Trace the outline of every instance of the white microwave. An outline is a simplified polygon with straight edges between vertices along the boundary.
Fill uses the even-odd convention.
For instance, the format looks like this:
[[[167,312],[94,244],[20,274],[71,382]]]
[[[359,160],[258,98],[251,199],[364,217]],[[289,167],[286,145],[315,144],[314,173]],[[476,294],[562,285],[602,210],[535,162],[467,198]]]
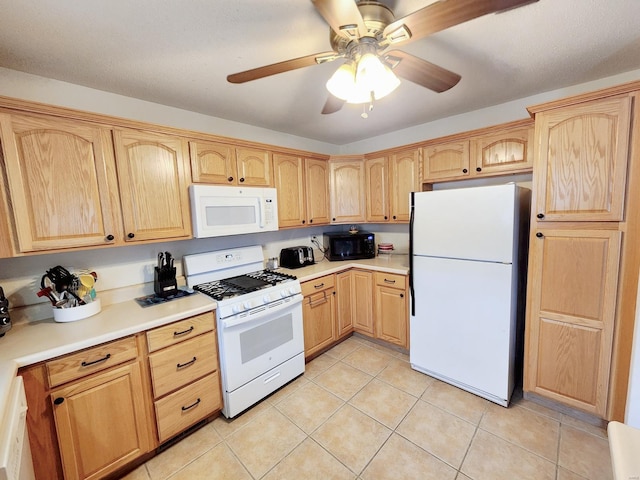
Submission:
[[[194,238],[202,238],[252,233],[278,230],[277,192],[275,188],[225,186],[193,184],[189,188]]]

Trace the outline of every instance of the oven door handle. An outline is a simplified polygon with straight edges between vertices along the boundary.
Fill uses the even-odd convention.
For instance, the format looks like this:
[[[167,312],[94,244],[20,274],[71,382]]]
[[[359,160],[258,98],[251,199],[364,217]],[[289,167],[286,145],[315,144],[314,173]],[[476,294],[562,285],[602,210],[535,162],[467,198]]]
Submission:
[[[228,317],[221,320],[221,324],[222,328],[227,329],[240,325],[247,326],[253,323],[263,321],[266,315],[271,316],[273,314],[302,304],[303,297],[301,294],[297,294],[290,297],[265,305],[255,308],[246,312]],[[265,312],[265,316],[259,314]]]

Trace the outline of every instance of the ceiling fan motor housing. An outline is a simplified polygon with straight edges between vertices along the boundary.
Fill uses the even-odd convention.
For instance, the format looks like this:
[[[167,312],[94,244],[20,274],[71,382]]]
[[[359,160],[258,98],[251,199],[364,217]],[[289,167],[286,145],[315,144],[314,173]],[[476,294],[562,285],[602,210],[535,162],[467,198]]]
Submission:
[[[367,35],[360,38],[356,37],[350,39],[338,34],[332,29],[330,29],[330,44],[333,50],[350,58],[354,58],[355,53],[359,53],[355,47],[364,39],[364,43],[371,45],[376,45],[383,38],[382,34],[385,27],[394,21],[394,13],[385,5],[376,1],[363,1],[356,4],[362,16],[364,23],[367,28]],[[366,39],[371,38],[371,40]]]

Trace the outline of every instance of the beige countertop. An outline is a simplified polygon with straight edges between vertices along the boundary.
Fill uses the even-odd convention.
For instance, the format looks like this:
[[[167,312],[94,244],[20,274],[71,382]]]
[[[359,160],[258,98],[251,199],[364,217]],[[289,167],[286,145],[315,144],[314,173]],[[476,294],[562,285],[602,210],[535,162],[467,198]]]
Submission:
[[[132,299],[104,305],[98,314],[81,320],[65,323],[59,323],[50,318],[33,321],[19,321],[0,341],[0,425],[2,420],[11,383],[19,367],[35,364],[52,358],[130,335],[215,309],[217,303],[203,294],[197,293],[192,295],[164,303],[143,308],[136,301]],[[325,275],[342,271],[354,267],[401,274],[408,274],[408,255],[384,255],[373,259],[353,261],[331,262],[324,259],[314,265],[297,269],[278,269],[278,271],[294,275],[301,281],[307,281]]]

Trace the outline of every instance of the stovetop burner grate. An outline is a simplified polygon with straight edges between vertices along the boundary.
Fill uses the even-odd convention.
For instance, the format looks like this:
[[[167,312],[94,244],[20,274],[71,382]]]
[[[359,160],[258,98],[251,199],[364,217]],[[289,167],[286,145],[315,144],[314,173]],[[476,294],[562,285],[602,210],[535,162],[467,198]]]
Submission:
[[[263,270],[216,281],[195,285],[193,289],[208,295],[217,301],[238,296],[275,285],[290,280],[296,280],[295,276],[269,270]]]

